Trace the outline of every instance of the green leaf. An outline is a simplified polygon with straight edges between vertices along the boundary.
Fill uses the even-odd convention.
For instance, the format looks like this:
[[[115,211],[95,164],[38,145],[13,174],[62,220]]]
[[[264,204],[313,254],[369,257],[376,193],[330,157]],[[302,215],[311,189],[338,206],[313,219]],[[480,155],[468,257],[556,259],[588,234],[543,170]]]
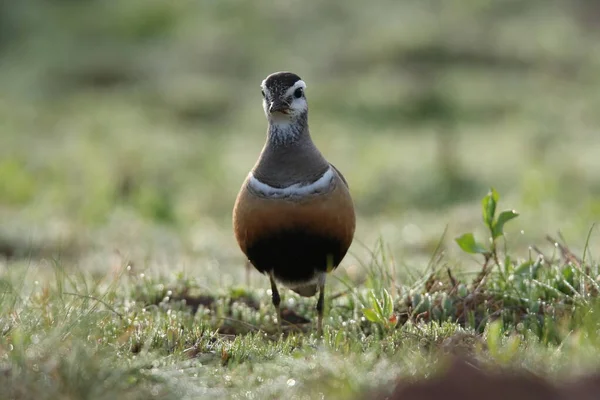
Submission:
[[[466,233],[459,237],[455,239],[455,240],[462,250],[468,253],[473,254],[487,254],[490,252],[481,244],[476,242],[473,233]]]
[[[485,223],[491,231],[493,228],[494,218],[497,204],[499,199],[499,195],[494,188],[491,188],[487,195],[483,198],[482,203],[482,209],[483,219]]]
[[[520,215],[514,210],[507,210],[509,211],[504,211],[500,213],[496,222],[494,223],[492,231],[492,238],[495,239],[500,236],[504,235],[503,228],[505,223],[515,218]]]
[[[527,260],[518,266],[514,271],[514,276],[526,276],[530,274],[531,267],[533,266],[533,261],[531,260]]]
[[[501,357],[502,355],[503,362],[508,362],[513,359],[517,356],[520,349],[521,342],[521,338],[516,335],[511,335],[507,341],[507,343],[502,350]]]
[[[506,254],[505,256],[504,263],[504,272],[507,274],[511,274],[514,269],[514,265],[510,256],[511,255]]]
[[[502,324],[498,319],[488,325],[487,330],[487,343],[489,352],[494,356],[497,357],[500,355],[501,351],[500,347],[502,338]]]
[[[457,291],[458,296],[461,298],[465,298],[468,294],[468,289],[466,285],[462,283],[461,282],[458,286]]]
[[[574,271],[574,270],[571,266],[567,266],[567,267],[563,269],[562,274],[563,278],[568,284],[573,285],[575,276]]]
[[[371,304],[379,319],[383,316],[383,311],[382,306],[380,302],[375,295],[373,291],[370,292],[371,300]]]
[[[384,310],[385,314],[383,315],[387,318],[390,318],[392,315],[394,310],[393,309],[393,300],[391,296],[388,291],[384,288]]]
[[[362,312],[366,319],[370,321],[370,322],[374,322],[376,323],[381,322],[381,319],[380,318],[373,309],[371,309],[363,308]]]

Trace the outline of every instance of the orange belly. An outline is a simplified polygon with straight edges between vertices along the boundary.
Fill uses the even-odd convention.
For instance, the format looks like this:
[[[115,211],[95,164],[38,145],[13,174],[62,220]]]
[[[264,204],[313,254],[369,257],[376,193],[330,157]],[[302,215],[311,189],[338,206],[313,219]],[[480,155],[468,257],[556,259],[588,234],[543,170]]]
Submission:
[[[234,232],[239,245],[256,269],[263,273],[274,272],[275,277],[284,282],[299,283],[312,280],[317,272],[326,272],[337,267],[345,255],[352,241],[355,228],[355,216],[353,203],[347,188],[338,178],[335,188],[326,194],[313,195],[300,199],[276,199],[261,197],[251,192],[245,182],[238,196],[233,215]]]

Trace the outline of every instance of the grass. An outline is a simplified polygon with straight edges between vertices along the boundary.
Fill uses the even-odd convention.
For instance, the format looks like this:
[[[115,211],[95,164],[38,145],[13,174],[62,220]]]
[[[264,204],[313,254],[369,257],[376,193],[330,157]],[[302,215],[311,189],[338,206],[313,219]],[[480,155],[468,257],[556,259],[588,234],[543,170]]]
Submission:
[[[546,256],[538,249],[538,254],[521,260],[506,247],[502,250],[464,239],[468,234],[456,239],[465,251],[482,253],[484,267],[475,277],[445,263],[437,252],[423,274],[397,284],[394,272],[396,267],[387,257],[381,245],[364,268],[363,283],[341,278],[331,286],[324,336],[314,335],[314,299],[304,299],[286,290],[284,301],[284,319],[291,321],[282,334],[278,334],[268,291],[244,286],[206,288],[197,279],[181,273],[151,276],[135,272],[135,267],[125,262],[103,277],[69,273],[58,261],[49,266],[51,275],[43,277],[38,266],[14,265],[4,273],[1,283],[2,334],[0,338],[1,381],[5,398],[190,398],[209,396],[216,398],[356,398],[367,393],[390,391],[397,376],[430,376],[448,354],[468,354],[490,365],[519,367],[562,380],[598,369],[600,346],[596,333],[598,325],[598,265],[584,255],[576,255],[563,243],[555,242],[556,255]],[[496,216],[497,192],[491,192],[483,201],[484,221],[502,238],[501,213]]]
[[[1,398],[292,398],[356,398],[373,390],[389,391],[397,377],[431,377],[448,353],[467,352],[490,366],[523,367],[560,381],[598,369],[598,242],[594,224],[600,216],[598,108],[600,48],[591,1],[515,0],[500,2],[394,1],[331,3],[290,1],[283,7],[259,0],[250,7],[237,2],[176,2],[137,0],[117,3],[24,0],[0,5],[0,373]],[[285,290],[286,317],[294,322],[278,337],[266,277],[247,272],[231,231],[231,210],[237,190],[263,145],[265,126],[257,85],[269,72],[292,69],[307,81],[312,135],[320,149],[349,179],[358,215],[357,234],[350,253],[328,283],[328,315],[323,339],[313,336],[315,299],[303,299]],[[520,211],[515,221],[486,205],[479,200],[493,185],[503,197],[494,204]]]

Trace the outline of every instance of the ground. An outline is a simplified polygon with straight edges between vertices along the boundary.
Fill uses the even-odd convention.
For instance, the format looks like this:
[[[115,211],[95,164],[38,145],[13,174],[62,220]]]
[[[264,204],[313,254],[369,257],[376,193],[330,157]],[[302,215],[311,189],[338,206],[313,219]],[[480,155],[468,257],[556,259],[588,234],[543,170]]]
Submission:
[[[597,370],[600,348],[597,338],[598,240],[594,224],[600,214],[599,76],[600,46],[596,6],[586,1],[423,2],[382,0],[375,3],[261,2],[177,2],[133,0],[115,6],[101,0],[82,2],[29,0],[0,5],[0,285],[0,383],[7,398],[199,398],[356,398],[374,390],[390,393],[397,378],[429,377],[439,369],[446,354],[466,353],[491,367],[525,368],[557,382]],[[316,298],[305,299],[283,290],[287,318],[293,321],[281,337],[276,331],[267,278],[247,268],[231,231],[231,211],[237,191],[264,142],[266,122],[262,113],[259,83],[269,72],[291,69],[307,82],[311,133],[318,147],[348,178],[358,214],[356,238],[348,256],[329,281],[324,337],[313,335]],[[497,234],[501,212],[515,209],[519,214]],[[491,198],[498,207],[489,221]]]

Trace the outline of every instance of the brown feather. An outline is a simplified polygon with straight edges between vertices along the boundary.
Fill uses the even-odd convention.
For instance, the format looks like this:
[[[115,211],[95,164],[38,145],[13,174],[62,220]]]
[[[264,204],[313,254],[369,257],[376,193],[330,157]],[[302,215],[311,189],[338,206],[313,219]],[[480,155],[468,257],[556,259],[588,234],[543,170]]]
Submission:
[[[307,242],[313,244],[327,243],[328,248],[340,258],[331,267],[335,268],[346,253],[352,241],[355,228],[355,216],[353,203],[347,187],[337,173],[331,192],[308,196],[302,198],[280,199],[261,197],[248,188],[248,181],[244,183],[235,204],[233,218],[235,236],[242,251],[251,258],[252,254],[249,249],[267,239],[278,240],[289,232],[294,232]],[[296,276],[294,271],[286,271],[286,260],[278,256],[272,259],[275,265],[256,265],[256,260],[250,260],[259,271],[281,270],[281,275]],[[290,244],[292,253],[287,256],[291,265],[312,249],[303,249],[299,242],[298,248]],[[301,268],[311,269],[306,273],[314,274],[325,268],[320,265],[307,265]]]

